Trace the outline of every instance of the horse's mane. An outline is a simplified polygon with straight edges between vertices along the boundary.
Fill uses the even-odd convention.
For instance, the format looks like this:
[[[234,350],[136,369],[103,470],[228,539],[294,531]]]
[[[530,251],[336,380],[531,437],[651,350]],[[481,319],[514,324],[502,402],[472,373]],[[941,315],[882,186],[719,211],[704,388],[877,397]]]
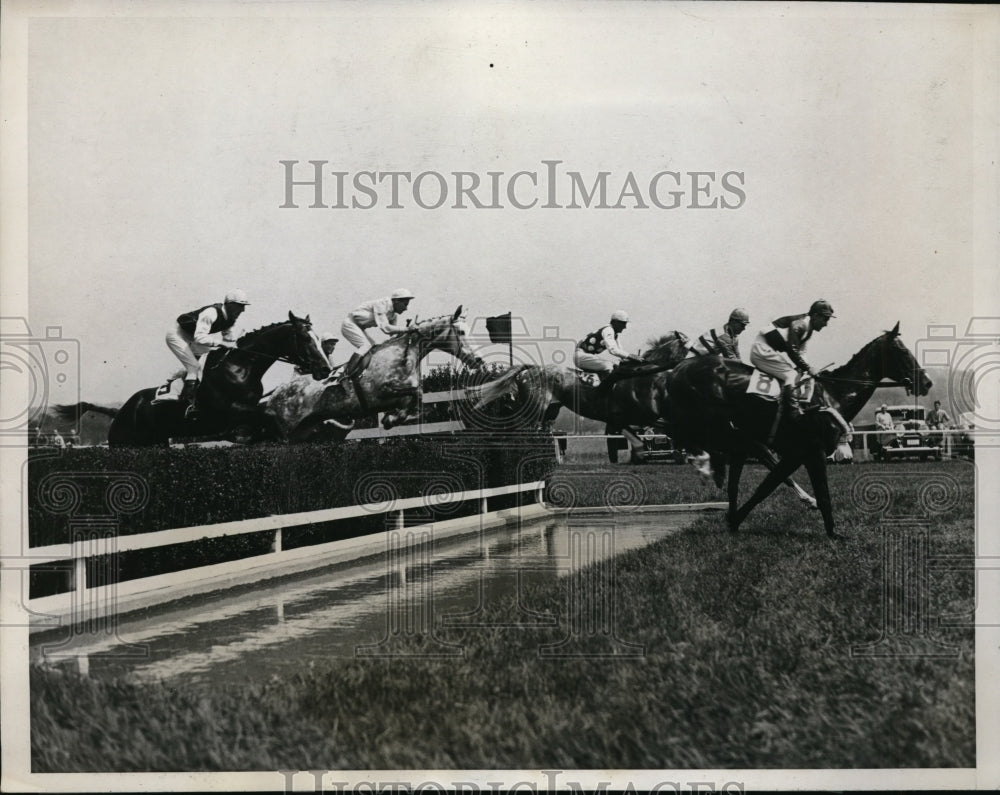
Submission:
[[[377,350],[394,344],[398,344],[398,340],[405,338],[412,334],[421,332],[434,325],[439,324],[443,325],[445,321],[450,322],[454,315],[448,314],[421,320],[416,323],[412,323],[406,327],[405,331],[394,335],[371,346],[370,351]]]
[[[237,340],[237,346],[241,346],[248,339],[266,331],[273,329],[279,326],[286,326],[291,324],[292,320],[284,320],[268,324],[246,332]]]
[[[665,364],[672,362],[676,363],[679,359],[684,358],[684,349],[688,340],[687,336],[679,331],[673,331],[648,341],[649,348],[642,356],[643,361],[652,363]]]
[[[407,327],[407,333],[426,329],[424,328],[444,322],[451,322],[453,315],[449,314],[424,319],[412,324]]]
[[[859,360],[863,358],[874,344],[883,340],[890,332],[887,331],[865,344],[861,349],[854,353],[850,359],[844,364],[834,368],[833,370],[827,370],[823,372],[832,377],[842,376],[846,372],[852,372],[854,367]]]

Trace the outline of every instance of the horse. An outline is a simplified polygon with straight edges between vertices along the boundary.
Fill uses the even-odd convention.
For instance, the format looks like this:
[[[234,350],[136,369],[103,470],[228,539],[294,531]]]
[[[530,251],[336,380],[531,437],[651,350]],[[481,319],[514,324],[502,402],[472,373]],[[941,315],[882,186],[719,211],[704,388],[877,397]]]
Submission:
[[[196,395],[197,418],[189,419],[186,415],[186,405],[179,400],[152,404],[158,388],[146,388],[131,396],[115,414],[108,432],[108,442],[110,447],[142,447],[168,444],[171,438],[217,436],[233,432],[264,432],[259,427],[258,403],[263,391],[262,376],[277,361],[289,362],[309,371],[314,379],[319,380],[328,376],[331,368],[308,318],[299,318],[289,311],[289,319],[251,331],[241,337],[234,348],[220,348],[210,351],[204,363],[203,376]],[[98,408],[92,404],[81,403],[74,406],[59,406],[61,416],[68,417]]]
[[[609,434],[618,434],[629,425],[644,426],[655,424],[662,415],[665,372],[687,356],[687,336],[675,330],[656,340],[637,365],[621,365],[602,383],[595,386],[581,370],[559,365],[514,365],[497,379],[474,389],[478,399],[472,410],[478,409],[513,391],[517,395],[518,414],[510,420],[524,426],[533,425],[547,431],[563,406],[580,415],[607,423]]]
[[[341,376],[329,378],[318,384],[305,378],[296,378],[278,387],[260,401],[260,410],[268,417],[280,440],[294,442],[322,440],[342,440],[352,428],[354,420],[392,409],[382,419],[383,428],[388,429],[403,422],[418,409],[421,392],[418,363],[432,350],[441,350],[457,358],[467,366],[477,368],[484,363],[470,348],[467,339],[468,332],[460,305],[453,314],[413,323],[404,331],[373,347],[367,355],[368,364],[360,374],[352,378]]]
[[[644,446],[633,429],[641,427],[664,427],[667,392],[667,372],[688,357],[687,336],[676,329],[653,340],[638,366],[619,367],[612,376],[613,383],[595,386],[587,381],[579,370],[557,366],[516,365],[494,381],[477,388],[479,398],[473,409],[477,409],[515,390],[519,412],[513,420],[526,424],[533,424],[547,431],[563,406],[582,416],[606,423],[606,435],[622,434],[634,450]],[[795,491],[800,500],[811,508],[816,508],[816,500],[789,478],[786,484]],[[777,459],[770,450],[764,448],[757,451],[767,467],[777,466]],[[608,439],[609,459],[614,463],[619,448],[613,439]],[[722,487],[720,468],[716,468],[717,486]],[[688,451],[701,450],[693,444]]]
[[[925,396],[933,384],[900,339],[898,323],[865,345],[843,366],[818,373],[813,395],[802,416],[791,421],[778,415],[780,399],[765,399],[746,393],[754,370],[747,364],[714,356],[704,356],[682,362],[667,375],[668,398],[664,417],[669,433],[681,444],[700,445],[726,466],[721,454],[727,454],[730,461],[727,520],[731,531],[735,533],[750,512],[801,465],[806,466],[828,538],[844,538],[834,528],[833,512],[826,472],[826,458],[850,432],[850,422],[869,400],[885,377],[904,384],[910,390]],[[743,507],[737,507],[739,482],[747,455],[767,445],[782,457]]]

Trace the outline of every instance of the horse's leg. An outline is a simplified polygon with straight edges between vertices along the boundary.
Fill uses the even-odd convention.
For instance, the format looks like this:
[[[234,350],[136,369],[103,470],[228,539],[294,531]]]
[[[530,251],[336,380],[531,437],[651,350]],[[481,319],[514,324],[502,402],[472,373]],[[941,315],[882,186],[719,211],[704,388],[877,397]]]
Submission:
[[[543,432],[548,432],[563,406],[557,402],[552,402],[546,408],[542,417],[540,427]]]
[[[842,534],[837,533],[834,528],[832,505],[827,475],[824,451],[818,447],[808,451],[805,456],[804,463],[809,474],[819,509],[823,518],[825,530],[829,538],[845,538]]]
[[[777,466],[778,458],[771,449],[762,443],[756,442],[755,448],[763,463],[769,470],[773,470]],[[801,501],[807,505],[810,509],[817,509],[817,501],[797,484],[794,479],[789,478],[785,480],[785,484],[794,490]]]
[[[646,449],[643,441],[638,437],[627,427],[622,427],[619,431],[629,444],[632,450],[635,451],[641,452]],[[608,427],[610,430],[610,424]]]
[[[288,434],[288,441],[291,443],[299,443],[309,441],[323,424],[323,417],[315,414],[304,419]]]
[[[621,448],[621,439],[616,438],[621,430],[610,424],[606,424],[605,428],[606,442],[606,446],[609,462],[613,464],[618,464],[618,453]]]
[[[802,464],[802,455],[783,457],[761,483],[747,502],[730,517],[729,524],[731,531],[736,532],[742,522],[752,510],[756,506],[765,499],[793,472]]]
[[[727,521],[731,522],[737,511],[740,479],[747,455],[740,451],[732,454],[729,461],[728,490],[728,499],[729,505],[727,513]]]
[[[726,481],[726,473],[727,459],[724,454],[717,452],[711,452],[709,460],[713,476],[713,480],[717,488],[721,490]]]

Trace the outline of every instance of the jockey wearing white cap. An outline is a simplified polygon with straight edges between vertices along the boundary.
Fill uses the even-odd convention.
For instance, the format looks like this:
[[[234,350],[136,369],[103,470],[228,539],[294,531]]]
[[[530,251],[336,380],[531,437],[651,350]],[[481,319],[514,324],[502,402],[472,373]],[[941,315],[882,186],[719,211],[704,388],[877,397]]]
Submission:
[[[340,367],[333,364],[333,354],[339,340],[332,332],[326,331],[319,335],[322,350],[328,361],[331,368],[331,374]],[[306,375],[311,373],[311,369],[307,367],[297,366],[294,371],[300,375]]]
[[[320,336],[321,346],[324,353],[329,358],[332,354],[339,340],[332,332],[327,331],[322,333]]]
[[[601,380],[614,369],[614,362],[601,354],[606,353],[615,358],[632,361],[637,359],[622,348],[617,341],[619,335],[626,327],[629,320],[628,314],[623,310],[617,310],[612,313],[610,323],[589,334],[578,342],[574,354],[574,362],[580,370],[597,373]]]
[[[153,402],[182,399],[189,400],[194,397],[201,370],[200,359],[211,349],[219,346],[234,347],[236,337],[233,330],[235,323],[249,303],[245,292],[237,288],[226,295],[223,303],[212,304],[184,313],[177,317],[176,323],[165,335],[167,346],[184,366],[168,378],[169,390],[160,390]],[[173,386],[183,376],[183,391],[179,393]]]
[[[347,364],[347,370],[350,374],[361,358],[376,342],[369,333],[369,329],[377,328],[388,336],[406,331],[406,325],[397,325],[398,315],[406,312],[410,301],[415,297],[409,289],[401,288],[393,292],[391,296],[366,302],[351,311],[342,323],[341,334],[357,349]]]

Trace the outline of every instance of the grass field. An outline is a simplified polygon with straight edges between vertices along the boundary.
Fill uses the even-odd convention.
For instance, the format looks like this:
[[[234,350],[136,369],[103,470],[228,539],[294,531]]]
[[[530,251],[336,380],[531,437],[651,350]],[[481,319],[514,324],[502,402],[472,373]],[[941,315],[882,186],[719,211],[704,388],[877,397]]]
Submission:
[[[885,575],[886,545],[896,537],[892,518],[916,519],[907,554],[973,558],[974,465],[956,462],[830,467],[838,528],[851,537],[843,542],[827,541],[818,515],[805,511],[785,488],[753,513],[737,536],[725,532],[720,514],[707,515],[681,534],[615,558],[613,594],[594,568],[522,594],[524,605],[556,614],[560,626],[541,629],[439,629],[438,638],[464,646],[461,659],[350,660],[306,666],[296,676],[259,686],[236,682],[216,690],[94,681],[39,668],[31,672],[33,770],[40,772],[95,771],[459,768],[723,768],[966,767],[975,765],[975,701],[972,616],[975,586],[970,568],[942,571],[931,566],[925,577]],[[648,503],[718,500],[688,468],[675,466],[617,467],[589,464],[559,468],[549,494],[582,505],[633,498]],[[585,626],[594,601],[580,598],[588,589],[615,604],[613,636],[568,631]],[[644,653],[636,658],[599,658],[619,641],[642,645]],[[484,621],[501,624],[518,608],[511,602],[490,605]],[[539,649],[564,640],[563,657],[544,658]],[[745,491],[763,475],[754,467],[747,472]],[[898,609],[908,625],[885,623]],[[426,639],[413,638],[408,649],[419,652]]]

